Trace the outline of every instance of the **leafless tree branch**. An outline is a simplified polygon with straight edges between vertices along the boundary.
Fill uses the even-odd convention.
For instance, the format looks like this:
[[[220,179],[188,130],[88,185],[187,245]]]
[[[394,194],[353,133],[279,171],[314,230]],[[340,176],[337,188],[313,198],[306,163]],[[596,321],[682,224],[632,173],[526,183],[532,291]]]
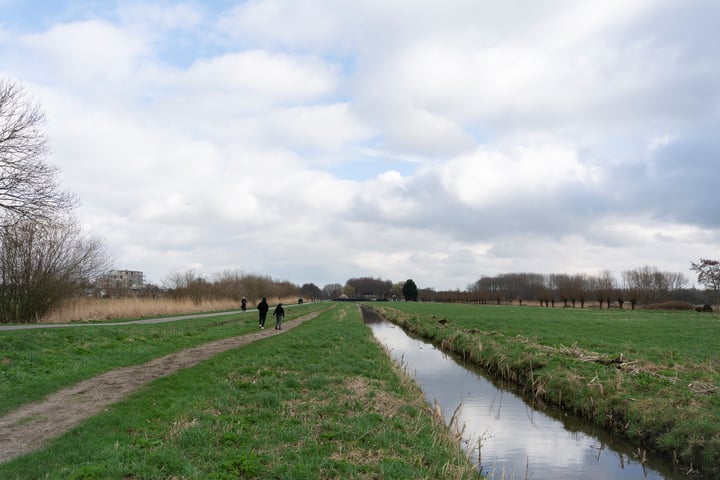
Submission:
[[[37,221],[47,221],[57,214],[71,210],[77,203],[75,196],[62,190],[57,179],[57,168],[45,162],[49,152],[48,140],[44,129],[45,115],[41,108],[29,98],[22,86],[15,82],[0,79],[0,221],[4,224],[13,219],[31,219]]]

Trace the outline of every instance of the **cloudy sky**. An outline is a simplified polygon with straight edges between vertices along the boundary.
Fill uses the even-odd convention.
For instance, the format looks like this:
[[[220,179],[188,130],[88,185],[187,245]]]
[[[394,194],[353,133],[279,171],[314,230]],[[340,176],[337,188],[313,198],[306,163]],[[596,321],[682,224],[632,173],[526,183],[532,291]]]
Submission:
[[[620,272],[647,265],[689,276],[690,261],[720,257],[720,154],[720,29],[720,3],[715,0],[451,0],[376,0],[120,1],[0,0],[0,78],[17,79],[46,112],[52,151],[49,161],[59,168],[62,185],[80,198],[78,217],[87,234],[103,236],[118,268],[144,271],[147,279],[160,285],[169,274],[191,270],[208,277],[226,271],[260,274],[297,283],[343,283],[351,277],[371,276],[398,282],[412,277],[420,288],[463,289],[480,277],[510,272],[575,273]]]

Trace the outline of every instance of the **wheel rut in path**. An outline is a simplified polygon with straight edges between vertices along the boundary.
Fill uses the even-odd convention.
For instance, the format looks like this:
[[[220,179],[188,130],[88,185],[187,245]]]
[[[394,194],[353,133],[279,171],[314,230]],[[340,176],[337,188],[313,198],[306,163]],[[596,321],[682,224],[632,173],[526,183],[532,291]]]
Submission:
[[[121,400],[151,381],[170,375],[182,369],[191,367],[219,353],[265,338],[283,333],[317,316],[326,310],[322,310],[285,322],[282,330],[268,329],[249,334],[215,341],[182,350],[153,360],[144,364],[121,368],[104,373],[60,390],[40,401],[24,405],[0,418],[0,463],[43,447],[47,441],[63,434],[104,409],[108,406]]]

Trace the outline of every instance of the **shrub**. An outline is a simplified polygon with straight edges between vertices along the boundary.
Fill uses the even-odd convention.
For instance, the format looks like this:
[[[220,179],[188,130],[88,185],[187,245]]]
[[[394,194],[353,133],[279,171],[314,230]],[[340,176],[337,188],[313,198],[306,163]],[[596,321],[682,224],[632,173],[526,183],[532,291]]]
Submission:
[[[647,305],[644,307],[645,309],[664,310],[693,310],[695,309],[694,305],[686,302],[676,301],[669,301],[660,303]]]

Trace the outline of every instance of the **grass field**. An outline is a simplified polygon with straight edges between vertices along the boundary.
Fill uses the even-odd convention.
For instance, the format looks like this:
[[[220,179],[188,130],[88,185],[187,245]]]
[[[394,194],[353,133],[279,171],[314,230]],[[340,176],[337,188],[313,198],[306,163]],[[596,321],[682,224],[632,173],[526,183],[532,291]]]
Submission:
[[[290,331],[220,354],[196,366],[160,379],[52,442],[48,447],[0,465],[0,479],[186,479],[449,478],[475,478],[477,473],[446,427],[433,414],[415,385],[394,367],[362,322],[357,305],[340,304]],[[248,314],[154,325],[110,326],[0,332],[0,407],[3,412],[84,378],[129,364],[138,364],[173,351],[214,339],[257,331],[256,314]],[[288,320],[329,305],[312,304],[287,310]]]
[[[257,313],[245,312],[244,317],[238,314],[200,319],[195,319],[161,324],[62,328],[0,332],[0,414],[29,401],[34,401],[58,389],[112,369],[142,363],[178,350],[221,338],[253,332],[257,329]],[[288,309],[288,319],[321,307],[316,304]]]
[[[720,318],[715,314],[687,312],[612,310],[476,305],[378,302],[369,304],[389,319],[482,366],[495,375],[516,383],[529,394],[587,418],[596,424],[623,435],[673,459],[680,469],[701,472],[711,478],[720,477],[720,353],[717,348],[720,337]]]

